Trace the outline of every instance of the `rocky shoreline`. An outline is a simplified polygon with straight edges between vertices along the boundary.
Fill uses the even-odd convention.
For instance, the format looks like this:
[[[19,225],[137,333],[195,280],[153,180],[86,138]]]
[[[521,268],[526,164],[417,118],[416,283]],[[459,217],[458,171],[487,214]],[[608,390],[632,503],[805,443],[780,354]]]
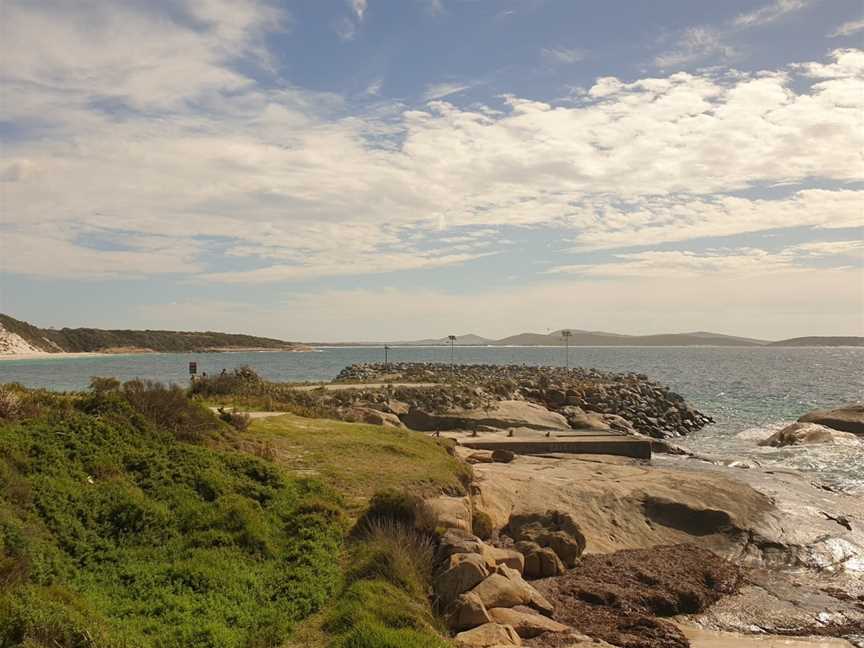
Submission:
[[[516,365],[449,365],[437,363],[393,363],[389,364],[357,364],[344,368],[333,383],[391,383],[428,385],[425,390],[396,389],[395,397],[407,410],[389,409],[387,395],[377,390],[342,395],[341,407],[368,407],[396,415],[413,429],[466,429],[465,420],[459,413],[494,408],[496,403],[519,401],[536,404],[562,416],[567,426],[574,429],[613,430],[639,433],[657,439],[668,439],[687,435],[714,421],[711,417],[689,406],[680,395],[642,374],[605,372],[594,369],[520,366]],[[450,417],[432,416],[450,413]],[[425,418],[427,423],[415,426]]]
[[[758,641],[785,646],[864,647],[864,503],[860,498],[831,491],[793,471],[769,470],[741,462],[725,465],[702,458],[661,455],[649,461],[599,455],[516,455],[506,450],[482,451],[457,445],[464,435],[567,435],[568,428],[618,431],[662,440],[683,436],[711,422],[711,418],[687,405],[682,397],[640,374],[516,366],[460,366],[410,363],[357,365],[346,368],[334,382],[347,388],[327,397],[342,414],[360,420],[435,432],[458,430],[455,453],[473,466],[474,476],[468,497],[440,497],[429,502],[445,532],[440,544],[433,597],[460,648],[524,645],[539,648],[683,648],[701,646],[736,648]],[[860,444],[863,407],[853,406],[825,412],[813,412],[769,440],[767,444]],[[659,440],[654,449],[675,449]]]

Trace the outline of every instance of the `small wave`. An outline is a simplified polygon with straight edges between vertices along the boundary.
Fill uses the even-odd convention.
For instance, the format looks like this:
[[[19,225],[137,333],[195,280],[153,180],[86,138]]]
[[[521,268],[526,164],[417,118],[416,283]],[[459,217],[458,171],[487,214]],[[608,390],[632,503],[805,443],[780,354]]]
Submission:
[[[747,428],[736,434],[734,438],[744,440],[753,440],[760,441],[768,438],[791,423],[788,421],[780,421],[782,422],[771,423],[760,426]]]

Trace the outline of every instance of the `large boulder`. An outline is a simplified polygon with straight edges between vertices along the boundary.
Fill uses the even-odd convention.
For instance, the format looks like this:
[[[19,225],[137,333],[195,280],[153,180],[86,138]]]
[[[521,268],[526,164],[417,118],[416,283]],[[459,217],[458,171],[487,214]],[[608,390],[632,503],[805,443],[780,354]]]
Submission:
[[[530,513],[514,514],[510,519],[508,525],[509,534],[517,541],[526,541],[535,543],[541,547],[547,547],[553,550],[561,560],[566,567],[573,567],[585,549],[586,541],[584,536],[579,527],[570,515],[559,511],[547,511],[543,513]]]
[[[528,608],[516,607],[518,608],[494,608],[488,611],[493,621],[498,624],[511,626],[522,639],[529,639],[538,636],[547,632],[560,633],[569,631],[569,627],[539,614]]]
[[[524,556],[524,566],[522,572],[524,577],[534,579],[558,576],[566,572],[566,568],[556,553],[550,547],[541,547],[537,543],[529,541],[521,541],[516,543],[516,549]]]
[[[439,526],[445,529],[458,529],[469,533],[472,529],[472,508],[470,499],[466,497],[457,497],[442,496],[426,500],[429,506],[435,515]]]
[[[363,423],[382,426],[404,429],[405,426],[396,414],[366,407],[354,406],[344,410],[341,415],[342,420],[349,422]]]
[[[447,568],[435,577],[433,585],[437,596],[445,608],[451,604],[462,594],[471,590],[485,579],[489,574],[489,570],[484,558],[478,554],[457,553],[450,556]]]
[[[525,557],[519,551],[511,549],[497,547],[490,545],[484,545],[482,550],[485,558],[497,567],[499,565],[505,565],[521,573],[523,572],[525,563]]]
[[[553,611],[553,606],[533,587],[524,580],[518,572],[501,564],[495,572],[476,586],[472,591],[480,597],[487,609],[498,607],[514,607],[520,605],[527,606],[547,615],[551,615]]]
[[[414,407],[407,413],[400,416],[401,421],[411,429],[423,431],[476,429],[482,427],[499,430],[524,427],[535,430],[565,430],[569,428],[566,418],[535,403],[515,401],[497,401],[488,407],[469,410],[453,410],[441,413],[435,413]]]
[[[810,412],[800,417],[797,421],[805,423],[814,423],[828,427],[837,430],[852,433],[858,435],[864,435],[864,404],[853,404],[831,410],[818,410]]]
[[[448,611],[447,618],[450,629],[455,632],[460,632],[474,628],[491,622],[492,620],[480,597],[474,593],[469,592],[459,596]]]
[[[786,427],[759,443],[760,446],[782,447],[796,445],[824,444],[847,445],[862,445],[858,436],[849,432],[843,432],[819,424],[796,422]]]
[[[473,629],[457,634],[455,638],[455,643],[458,648],[496,648],[504,646],[521,646],[522,644],[520,637],[512,627],[500,625],[495,623],[488,623]]]
[[[603,431],[608,431],[612,428],[604,419],[603,415],[593,412],[587,412],[578,406],[564,406],[557,411],[564,416],[572,429]]]
[[[463,529],[455,528],[450,528],[441,536],[437,552],[439,561],[443,562],[448,560],[452,554],[466,553],[481,554],[483,550],[484,544],[480,539],[471,533]]]

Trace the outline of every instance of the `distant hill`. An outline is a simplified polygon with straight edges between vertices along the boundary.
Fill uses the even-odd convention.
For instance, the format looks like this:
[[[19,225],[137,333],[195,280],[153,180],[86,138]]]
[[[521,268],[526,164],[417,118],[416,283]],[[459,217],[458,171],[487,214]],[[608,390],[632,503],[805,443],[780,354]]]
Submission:
[[[304,347],[293,343],[275,339],[247,335],[212,332],[194,332],[151,330],[109,330],[86,328],[43,329],[0,313],[0,332],[7,338],[6,345],[10,352],[16,348],[9,340],[17,341],[17,347],[25,352],[105,352],[136,351],[169,352],[198,352],[261,349],[284,350],[297,350]]]
[[[706,332],[636,336],[602,332],[571,329],[570,346],[759,346],[769,343],[765,341]],[[485,338],[475,335],[457,336],[455,345],[528,346],[565,346],[565,341],[559,330],[548,334],[534,333],[523,333],[496,340]],[[393,343],[409,346],[448,344],[448,338],[431,340],[420,340],[411,342]]]
[[[830,336],[828,337],[814,336],[808,337],[799,337],[770,343],[771,346],[801,347],[806,346],[864,346],[864,337],[854,337]]]

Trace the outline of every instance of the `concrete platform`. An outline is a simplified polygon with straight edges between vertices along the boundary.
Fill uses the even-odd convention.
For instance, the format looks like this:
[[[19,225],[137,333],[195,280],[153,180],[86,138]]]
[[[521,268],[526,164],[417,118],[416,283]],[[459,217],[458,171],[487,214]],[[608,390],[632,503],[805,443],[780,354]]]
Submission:
[[[508,435],[504,432],[494,433],[485,433],[474,436],[469,432],[442,432],[441,436],[445,436],[457,440],[463,447],[480,450],[489,450],[504,449],[519,454],[592,454],[615,455],[641,459],[650,459],[652,454],[650,441],[614,432],[601,432],[585,430],[554,431],[548,438],[542,433]]]

